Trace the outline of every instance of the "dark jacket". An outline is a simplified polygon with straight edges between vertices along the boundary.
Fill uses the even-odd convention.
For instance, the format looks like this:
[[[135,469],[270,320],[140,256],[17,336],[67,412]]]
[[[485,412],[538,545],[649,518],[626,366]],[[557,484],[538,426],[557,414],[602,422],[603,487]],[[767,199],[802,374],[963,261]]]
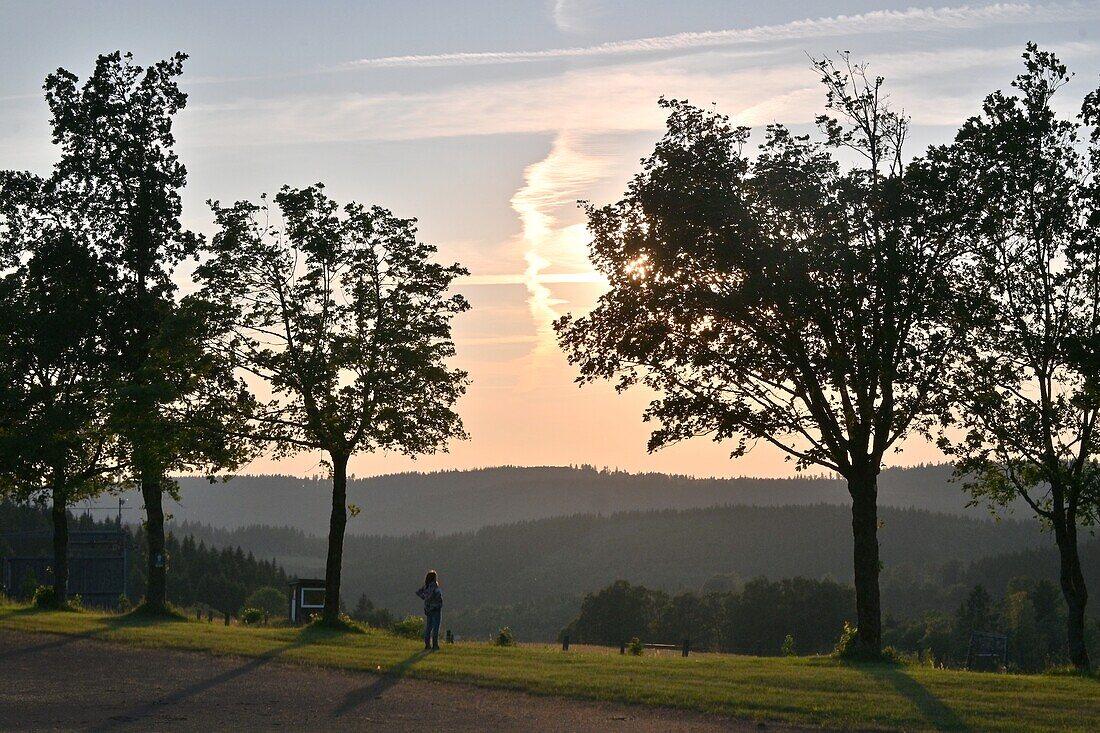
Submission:
[[[425,615],[438,611],[442,608],[443,602],[442,594],[439,585],[434,581],[427,586],[416,591],[416,595],[424,600],[424,611]]]

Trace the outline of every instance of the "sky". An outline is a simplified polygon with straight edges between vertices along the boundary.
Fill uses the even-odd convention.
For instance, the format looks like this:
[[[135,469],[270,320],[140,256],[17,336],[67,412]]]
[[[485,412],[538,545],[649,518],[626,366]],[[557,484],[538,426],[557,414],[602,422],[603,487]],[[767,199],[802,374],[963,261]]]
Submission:
[[[587,232],[578,199],[601,204],[617,200],[663,131],[661,95],[708,105],[755,129],[775,121],[809,132],[824,99],[809,58],[846,51],[886,78],[892,102],[912,117],[911,154],[948,139],[990,91],[1007,86],[1020,69],[1019,54],[1029,39],[1057,53],[1078,76],[1063,94],[1068,109],[1100,81],[1100,1],[912,5],[894,0],[827,2],[707,0],[540,0],[377,2],[47,2],[0,2],[0,168],[47,172],[54,159],[41,83],[59,65],[85,77],[99,53],[128,49],[144,65],[181,50],[190,53],[182,83],[190,101],[177,120],[178,153],[190,172],[184,203],[184,226],[209,235],[213,229],[207,200],[257,199],[264,192],[323,181],[333,198],[380,205],[419,221],[421,238],[438,246],[440,260],[462,262],[472,273],[456,285],[473,307],[455,321],[456,366],[468,370],[473,384],[458,406],[471,438],[442,453],[413,460],[388,453],[354,457],[349,470],[357,475],[502,465],[583,465],[706,476],[790,476],[794,466],[764,444],[733,461],[727,447],[701,438],[648,455],[641,412],[652,395],[637,391],[618,396],[609,385],[575,386],[575,374],[554,342],[550,324],[559,314],[587,312],[605,286],[587,261]],[[244,471],[319,474],[319,455],[304,454],[277,462],[260,456]],[[897,466],[941,459],[936,449],[914,438],[890,461]]]

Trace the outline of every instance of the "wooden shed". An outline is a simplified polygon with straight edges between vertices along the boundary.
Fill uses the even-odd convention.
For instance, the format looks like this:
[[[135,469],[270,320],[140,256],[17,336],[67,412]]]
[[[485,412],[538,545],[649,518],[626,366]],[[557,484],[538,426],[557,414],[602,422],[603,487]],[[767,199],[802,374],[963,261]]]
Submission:
[[[320,613],[324,609],[325,590],[326,586],[324,579],[297,579],[289,583],[289,617],[292,624],[299,625],[308,621],[311,615]]]

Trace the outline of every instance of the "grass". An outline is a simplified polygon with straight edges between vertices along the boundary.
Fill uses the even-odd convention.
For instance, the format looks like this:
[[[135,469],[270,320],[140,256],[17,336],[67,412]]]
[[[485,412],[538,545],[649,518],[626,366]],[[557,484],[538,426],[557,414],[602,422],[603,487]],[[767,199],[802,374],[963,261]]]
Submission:
[[[684,658],[669,655],[623,656],[573,648],[568,654],[550,646],[500,647],[483,643],[461,642],[426,655],[420,643],[375,630],[352,634],[316,626],[304,628],[232,627],[188,620],[132,615],[46,611],[0,604],[0,629],[75,635],[144,647],[181,649],[435,680],[452,681],[552,695],[684,708],[752,719],[853,729],[900,730],[1093,731],[1100,729],[1100,680],[1091,677],[1052,675],[995,675],[881,664],[849,665],[827,657],[759,657],[707,654]]]

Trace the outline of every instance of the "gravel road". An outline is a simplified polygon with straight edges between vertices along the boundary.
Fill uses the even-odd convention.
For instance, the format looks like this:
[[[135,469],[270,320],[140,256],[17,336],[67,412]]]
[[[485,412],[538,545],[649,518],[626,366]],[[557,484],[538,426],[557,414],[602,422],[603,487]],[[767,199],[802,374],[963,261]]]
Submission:
[[[460,684],[434,682],[290,665],[271,660],[222,657],[182,651],[141,649],[80,638],[0,631],[0,730],[37,731],[427,731],[625,731],[636,732],[711,731],[794,731],[798,729],[666,709],[545,697]]]

